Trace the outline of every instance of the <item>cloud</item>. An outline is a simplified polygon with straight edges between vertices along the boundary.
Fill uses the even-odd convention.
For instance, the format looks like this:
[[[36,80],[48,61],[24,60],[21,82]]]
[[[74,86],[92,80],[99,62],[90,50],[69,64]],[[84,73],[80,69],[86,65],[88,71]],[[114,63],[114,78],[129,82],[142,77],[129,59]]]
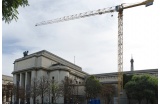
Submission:
[[[76,64],[80,66],[85,71],[88,73],[98,73],[117,72],[117,63],[118,21],[118,13],[112,13],[96,16],[59,23],[35,27],[35,24],[39,22],[69,15],[78,13],[82,13],[87,11],[100,9],[121,4],[123,2],[134,2],[122,0],[124,1],[115,0],[111,1],[101,0],[80,0],[82,1],[74,0],[63,0],[59,1],[49,0],[41,0],[38,2],[33,0],[29,2],[30,6],[23,8],[19,8],[19,18],[17,22],[12,21],[12,23],[8,25],[3,22],[2,25],[2,35],[3,41],[2,45],[3,51],[2,55],[3,57],[3,74],[8,74],[12,72],[13,68],[13,64],[14,60],[23,56],[22,53],[27,50],[29,50],[29,54],[35,52],[45,49],[73,63],[74,61],[74,55],[76,58]],[[130,71],[130,60],[132,53],[135,60],[135,69],[137,70],[151,68],[157,68],[158,66],[157,60],[158,51],[157,47],[158,41],[157,39],[160,32],[159,27],[154,25],[159,23],[160,16],[157,11],[159,6],[155,2],[155,5],[150,7],[145,8],[144,6],[124,11],[123,23],[124,43],[124,70]]]

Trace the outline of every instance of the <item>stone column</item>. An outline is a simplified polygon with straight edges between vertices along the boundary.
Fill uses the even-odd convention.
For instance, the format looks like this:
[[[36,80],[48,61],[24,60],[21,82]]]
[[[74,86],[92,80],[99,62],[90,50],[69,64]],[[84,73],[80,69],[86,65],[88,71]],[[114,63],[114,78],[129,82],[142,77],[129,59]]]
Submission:
[[[28,72],[25,72],[25,89],[26,89],[28,82]]]
[[[13,83],[16,84],[17,82],[17,74],[13,74]]]
[[[20,73],[20,81],[19,85],[22,86],[22,80],[23,82],[22,77],[22,73]]]
[[[25,72],[25,87],[24,88],[25,88],[25,90],[26,90],[25,93],[27,95],[26,91],[29,91],[27,90],[27,85],[28,83],[27,80],[28,80],[28,76],[27,75],[29,74],[27,72]],[[25,102],[27,102],[27,100],[25,99]],[[27,97],[26,97],[27,98]]]
[[[22,87],[23,81],[22,83],[23,79],[23,75],[24,74],[20,73],[20,78],[19,87]],[[19,97],[19,104],[21,100]],[[19,96],[21,96],[20,94]]]
[[[36,72],[34,69],[32,72],[31,70],[31,78],[30,82],[31,80],[31,85],[33,85],[33,81],[36,77],[37,79]],[[34,99],[30,98],[30,104],[33,104],[33,100]],[[38,97],[37,96],[37,98],[38,98]]]

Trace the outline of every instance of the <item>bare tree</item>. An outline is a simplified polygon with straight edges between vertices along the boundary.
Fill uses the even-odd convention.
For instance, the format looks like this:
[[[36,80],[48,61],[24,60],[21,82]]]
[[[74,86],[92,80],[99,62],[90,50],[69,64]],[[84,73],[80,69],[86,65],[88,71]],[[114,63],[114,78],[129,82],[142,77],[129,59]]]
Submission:
[[[27,97],[31,96],[33,100],[33,104],[36,104],[36,97],[40,95],[39,90],[38,86],[39,88],[39,82],[35,77],[32,81],[32,82],[31,86],[27,85],[28,86],[28,90],[29,90],[27,94]],[[30,93],[30,94],[29,95],[29,93]]]
[[[41,97],[41,103],[43,104],[44,100],[43,102],[44,95],[47,93],[48,87],[47,79],[48,81],[47,77],[44,76],[40,78],[38,87],[39,89],[39,93]]]
[[[63,95],[63,88],[62,84],[58,84],[55,80],[51,80],[49,90],[50,88],[51,93],[53,97],[53,102],[56,103],[56,101],[59,97]]]
[[[19,98],[21,100],[20,103],[20,104],[24,104],[26,102],[24,102],[26,97],[25,92],[26,91],[24,87],[20,86],[19,85],[18,81],[16,85],[12,84],[11,83],[8,87],[10,88],[7,88],[11,90],[10,91],[8,90],[9,91],[8,94],[9,92],[11,99],[11,103],[12,101],[12,95],[14,95],[14,103],[18,104],[19,102]]]
[[[19,81],[17,81],[17,83],[13,85],[13,89],[12,92],[14,96],[14,104],[18,104],[19,102],[19,92],[20,86],[19,85]]]
[[[19,90],[18,92],[20,96],[19,97],[21,100],[20,104],[24,104],[25,102],[26,95],[25,94],[25,88],[21,86],[20,85]]]
[[[71,89],[69,85],[70,81],[69,77],[65,77],[64,80],[62,80],[63,91],[64,101],[65,104],[69,103],[69,102],[71,95]]]
[[[30,103],[31,91],[30,93],[31,89],[31,85],[29,84],[26,85],[26,91],[25,89],[26,97],[25,95],[26,99],[26,103],[29,104]]]
[[[102,88],[100,93],[102,98],[104,99],[104,104],[109,104],[115,92],[115,88],[114,85],[110,84],[106,84],[102,85]]]
[[[6,94],[5,89],[5,85],[2,84],[2,101],[3,103],[3,98],[4,98]]]
[[[9,102],[12,102],[12,97],[13,87],[13,83],[8,82],[7,84],[3,84],[2,87],[2,98],[6,96],[6,98],[11,98],[11,101]]]
[[[47,82],[48,85],[47,92],[49,100],[48,98],[49,101],[49,104],[50,104],[50,100],[51,90],[51,81],[48,77]]]
[[[12,95],[13,93],[14,97],[13,100],[14,98],[14,104],[16,102],[17,92],[17,85],[13,84]]]
[[[76,92],[74,83],[73,85],[73,80],[71,78],[67,77],[65,77],[65,78],[62,82],[63,89],[64,103],[67,104],[74,103],[75,99],[75,94]]]
[[[9,82],[7,85],[7,89],[9,93],[8,92],[10,99],[11,97],[11,101],[9,102],[13,103],[12,102],[13,88],[14,84]]]

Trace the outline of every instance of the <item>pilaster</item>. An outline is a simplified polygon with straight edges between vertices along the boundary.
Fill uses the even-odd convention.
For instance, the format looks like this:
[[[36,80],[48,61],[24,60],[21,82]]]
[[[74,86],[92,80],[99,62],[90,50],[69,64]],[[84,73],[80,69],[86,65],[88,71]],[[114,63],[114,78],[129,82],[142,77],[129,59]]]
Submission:
[[[17,82],[17,74],[14,74],[13,77],[13,83],[16,84]]]
[[[31,85],[33,82],[34,78],[36,78],[36,71],[34,70],[32,71],[31,72]]]

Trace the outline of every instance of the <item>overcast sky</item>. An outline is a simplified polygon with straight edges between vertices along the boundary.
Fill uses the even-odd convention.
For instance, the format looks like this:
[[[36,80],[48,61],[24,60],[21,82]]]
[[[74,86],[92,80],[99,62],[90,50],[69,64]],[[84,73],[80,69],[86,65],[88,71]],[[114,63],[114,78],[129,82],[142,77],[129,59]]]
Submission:
[[[122,3],[134,3],[142,0],[75,0],[29,0],[30,6],[23,8],[18,8],[19,14],[19,18],[17,22],[13,21],[9,24],[2,22],[2,74],[11,75],[14,68],[13,63],[15,59],[23,57],[23,52],[27,50],[29,51],[29,54],[37,52],[37,51],[46,50],[62,58],[74,63],[74,55],[75,57],[75,64],[83,68],[82,70],[90,74],[102,73],[117,72],[117,62],[118,22],[118,12],[111,13],[80,19],[64,22],[42,26],[35,27],[35,24],[39,22],[56,18],[63,17],[69,15],[110,7],[118,5]],[[158,50],[160,49],[158,43],[160,32],[160,0],[155,0],[154,4],[148,7],[142,6],[124,10],[123,15],[123,30],[124,38],[123,36],[124,50],[124,66],[123,71],[130,71],[130,60],[132,54],[134,61],[134,69],[136,70],[153,69],[158,68]]]

